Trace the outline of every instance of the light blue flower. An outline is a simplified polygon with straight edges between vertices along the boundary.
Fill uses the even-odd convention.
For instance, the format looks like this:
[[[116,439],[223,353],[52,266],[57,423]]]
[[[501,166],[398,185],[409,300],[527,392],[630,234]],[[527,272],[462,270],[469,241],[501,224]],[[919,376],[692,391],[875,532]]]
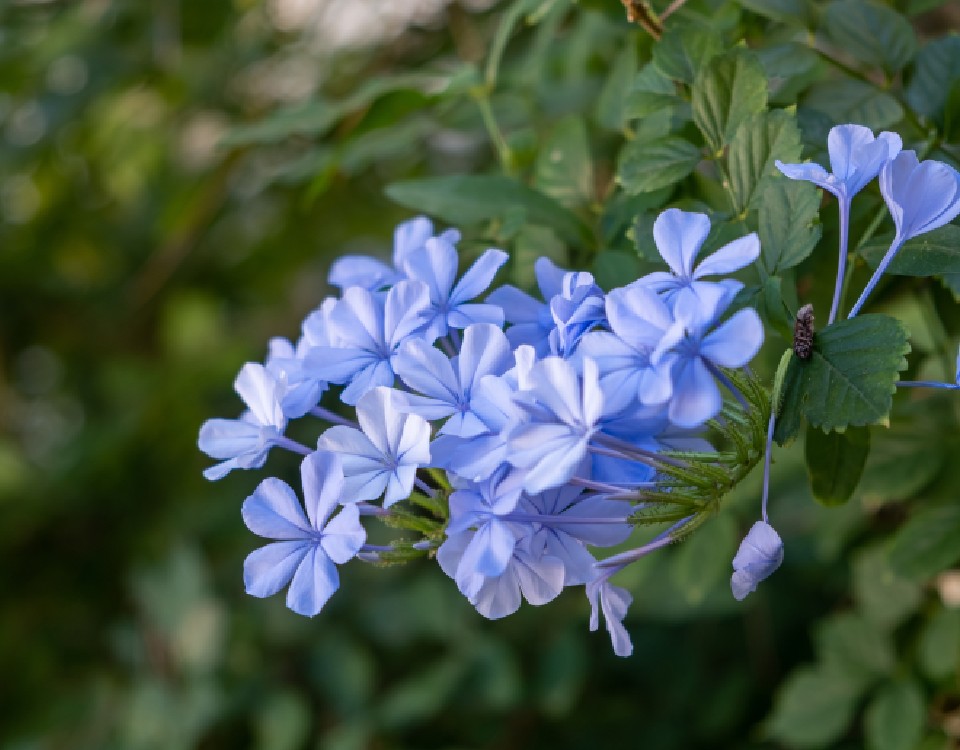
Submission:
[[[401,345],[411,336],[423,336],[422,330],[429,317],[430,301],[426,284],[408,280],[395,284],[385,296],[357,287],[348,288],[329,314],[329,345],[314,346],[305,354],[305,367],[316,377],[332,383],[347,384],[340,397],[343,402],[353,405],[365,394],[378,386],[392,386],[395,380],[393,361]]]
[[[694,266],[698,254],[710,231],[710,219],[705,215],[672,208],[662,212],[654,222],[653,233],[656,246],[671,272],[655,272],[640,278],[639,283],[663,295],[671,303],[680,292],[687,290],[699,295],[702,290],[714,288],[718,283],[739,289],[741,285],[733,279],[715,283],[702,281],[705,277],[732,273],[753,262],[759,256],[760,248],[758,236],[752,233],[727,244]]]
[[[600,373],[600,382],[605,398],[605,407],[608,412],[618,413],[638,403],[649,406],[665,404],[672,395],[671,361],[655,366],[651,363],[651,357],[666,333],[675,323],[672,312],[653,290],[637,282],[625,287],[612,290],[606,297],[606,315],[611,331],[594,331],[583,335],[578,350],[578,356],[589,358],[596,362]]]
[[[839,311],[847,259],[850,208],[853,197],[875,178],[883,166],[901,152],[902,140],[898,134],[891,132],[882,132],[875,138],[871,130],[861,125],[847,124],[833,127],[828,134],[828,151],[833,172],[829,173],[816,163],[784,164],[777,159],[776,165],[781,172],[791,179],[809,181],[835,195],[839,203],[840,227],[838,270],[828,324],[833,323]]]
[[[934,230],[950,222],[960,214],[960,173],[945,163],[932,160],[919,162],[914,151],[908,150],[899,153],[895,158],[884,165],[880,173],[880,189],[896,227],[894,240],[848,316],[852,318],[856,316],[903,244],[910,239]]]
[[[716,415],[722,406],[722,398],[715,379],[725,382],[726,378],[718,368],[743,368],[755,355],[763,342],[763,326],[756,311],[751,308],[742,309],[717,326],[718,321],[732,301],[730,290],[717,285],[700,290],[699,297],[691,295],[678,297],[675,309],[676,323],[664,336],[651,358],[652,365],[662,366],[669,361],[672,367],[673,391],[669,404],[668,417],[677,427],[694,428]]]
[[[419,280],[427,285],[429,297],[425,337],[429,342],[446,335],[450,327],[462,329],[473,323],[490,323],[502,327],[504,320],[504,312],[498,305],[469,302],[485,292],[499,269],[508,259],[507,254],[497,249],[487,249],[463,275],[460,281],[456,282],[459,260],[455,245],[444,237],[428,239],[423,247],[411,252],[404,261],[404,270],[409,278]]]
[[[817,163],[785,164],[778,159],[775,163],[778,169],[788,178],[811,182],[831,193],[849,207],[849,201],[877,176],[882,166],[901,152],[902,140],[898,134],[891,132],[882,132],[875,138],[871,129],[855,124],[846,124],[832,127],[828,135],[828,150],[832,172],[828,172]]]
[[[485,301],[503,308],[506,322],[511,325],[505,333],[513,348],[526,344],[534,347],[539,356],[544,356],[550,353],[549,336],[556,326],[550,307],[550,301],[557,295],[561,294],[564,277],[567,272],[559,268],[549,258],[541,257],[535,263],[534,268],[539,290],[544,301],[540,301],[511,285],[503,285],[489,295]]]
[[[348,503],[375,499],[385,492],[384,506],[389,506],[410,496],[418,468],[430,463],[430,425],[417,414],[405,413],[398,408],[396,392],[384,387],[378,387],[363,396],[357,404],[356,413],[361,430],[345,426],[333,426],[322,434],[318,441],[318,450],[339,453],[345,478],[343,502]]]
[[[604,292],[596,283],[593,276],[587,272],[568,272],[563,276],[560,292],[551,298],[549,306],[554,323],[554,327],[549,334],[550,353],[567,358],[573,354],[582,336],[591,329],[606,324]]]
[[[734,573],[731,578],[732,595],[739,601],[755,590],[758,584],[776,571],[783,561],[784,553],[782,540],[772,526],[763,520],[755,522],[743,540],[733,560]]]
[[[346,506],[331,520],[331,515],[341,500],[344,482],[339,459],[331,454],[312,453],[300,464],[306,510],[305,514],[295,493],[285,482],[275,478],[266,478],[243,504],[242,513],[246,526],[258,536],[278,540],[251,553],[244,562],[244,582],[247,593],[260,598],[272,596],[290,582],[286,606],[304,616],[315,616],[339,587],[339,576],[336,567],[355,557],[366,540],[366,532],[360,523],[357,505]]]
[[[632,602],[632,596],[626,589],[612,585],[606,578],[601,577],[587,585],[586,590],[587,596],[591,606],[590,627],[591,632],[598,630],[599,626],[599,610],[602,610],[607,630],[610,635],[615,655],[622,657],[628,657],[633,653],[633,647],[629,634],[623,624],[629,606]]]
[[[309,368],[304,367],[304,355],[309,346],[301,338],[296,347],[285,338],[275,337],[270,340],[268,356],[264,364],[266,369],[277,379],[283,378],[286,384],[281,404],[284,415],[289,419],[296,419],[302,417],[319,403],[321,395],[327,388],[326,382],[313,376]]]
[[[472,403],[480,380],[489,375],[500,376],[514,363],[509,343],[501,329],[491,324],[474,324],[466,328],[459,354],[449,359],[441,352],[426,341],[414,339],[407,342],[394,361],[394,369],[403,382],[416,393],[403,395],[403,400],[409,410],[429,420],[448,418],[439,433],[467,438],[486,433],[488,429],[481,416],[475,412]]]
[[[199,433],[198,448],[209,456],[222,462],[204,470],[204,476],[210,480],[220,479],[235,468],[251,469],[262,467],[270,450],[274,446],[285,442],[283,436],[287,421],[281,404],[286,388],[283,378],[277,379],[264,366],[257,363],[246,363],[235,380],[234,387],[248,409],[239,419],[210,419],[203,424]]]
[[[433,237],[434,228],[430,220],[424,217],[417,217],[399,225],[394,232],[393,267],[374,257],[357,255],[348,255],[338,258],[331,266],[328,278],[329,283],[344,290],[356,286],[372,291],[391,286],[405,278],[404,263],[411,253],[423,247],[427,240]],[[458,230],[448,230],[440,235],[446,241],[456,245],[460,237]]]
[[[458,587],[480,614],[489,619],[498,619],[512,614],[519,608],[522,599],[535,606],[543,605],[554,599],[562,591],[565,572],[563,561],[550,555],[538,554],[541,550],[531,549],[529,536],[516,539],[512,554],[502,572],[496,576],[485,576],[474,570],[472,565],[460,567],[473,536],[478,532],[468,530],[449,536],[437,551],[437,559],[444,573],[457,582]]]
[[[517,404],[529,414],[529,420],[511,429],[508,435],[508,459],[514,466],[526,471],[524,489],[532,495],[564,484],[574,475],[586,457],[590,440],[603,413],[603,398],[596,364],[588,359],[583,361],[582,377],[578,376],[573,364],[558,357],[549,357],[536,363],[527,377],[526,388],[516,395]]]

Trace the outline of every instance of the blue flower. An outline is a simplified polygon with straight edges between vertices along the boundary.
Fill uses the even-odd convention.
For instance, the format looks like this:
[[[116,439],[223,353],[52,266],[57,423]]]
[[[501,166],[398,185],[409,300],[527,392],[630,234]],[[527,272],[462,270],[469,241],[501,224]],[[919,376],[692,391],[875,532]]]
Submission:
[[[734,597],[739,601],[755,590],[758,584],[776,571],[783,561],[784,552],[782,540],[774,529],[766,521],[756,521],[743,540],[733,560],[734,573],[731,578],[731,586]]]
[[[455,284],[459,261],[455,245],[447,238],[442,236],[427,241],[423,247],[411,253],[405,260],[404,268],[408,277],[425,283],[429,291],[429,307],[426,317],[426,339],[432,341],[447,334],[449,328],[465,328],[472,323],[489,323],[500,326],[504,323],[504,312],[499,306],[485,303],[469,303],[487,289],[499,269],[509,258],[502,250],[490,249],[483,253],[463,275],[459,282]]]
[[[615,655],[625,657],[632,655],[633,647],[629,634],[622,624],[632,600],[632,595],[625,589],[612,585],[605,577],[601,577],[586,586],[586,592],[591,606],[590,631],[596,631],[599,627],[599,613],[598,609],[602,609],[607,629],[611,639]]]
[[[363,395],[377,386],[392,386],[395,380],[393,360],[402,344],[411,336],[420,335],[427,319],[430,302],[426,285],[418,281],[397,282],[384,297],[359,287],[348,288],[328,316],[330,344],[313,347],[306,354],[306,366],[314,376],[333,383],[346,384],[340,400],[348,404],[356,404]]]
[[[302,338],[296,347],[285,338],[277,337],[270,340],[268,356],[265,362],[265,368],[277,379],[284,379],[286,386],[281,403],[284,415],[290,420],[302,417],[319,403],[321,395],[327,388],[326,382],[313,376],[309,369],[304,367],[304,353],[309,346]]]
[[[756,311],[751,308],[741,309],[720,325],[716,323],[732,301],[731,290],[716,285],[700,290],[700,297],[678,297],[675,311],[676,323],[666,334],[650,360],[656,367],[668,362],[672,363],[673,393],[669,403],[668,417],[677,427],[694,428],[716,415],[722,406],[722,398],[714,378],[726,380],[718,367],[738,368],[747,364],[755,355],[763,341],[763,326]]]
[[[603,412],[603,394],[600,388],[597,366],[592,360],[584,360],[582,378],[578,376],[573,364],[557,357],[549,357],[536,363],[528,375],[527,388],[517,394],[517,404],[529,414],[529,421],[516,426],[508,434],[508,459],[513,465],[526,471],[524,489],[532,495],[564,484],[574,475],[586,457],[589,443]]]
[[[485,433],[488,429],[481,416],[475,413],[472,403],[479,381],[487,375],[501,376],[514,362],[508,339],[498,327],[488,324],[475,324],[466,328],[459,354],[449,359],[435,347],[422,340],[409,340],[401,350],[393,364],[397,374],[408,387],[422,395],[408,394],[403,397],[409,410],[429,420],[449,418],[439,433],[468,438]]]
[[[409,496],[413,488],[417,469],[430,462],[430,425],[418,415],[401,412],[396,401],[400,395],[388,388],[379,387],[364,395],[357,404],[356,413],[361,430],[344,426],[334,426],[322,434],[318,441],[318,450],[340,453],[345,479],[343,502],[354,502],[377,499],[385,490],[384,506],[389,506]]]
[[[612,413],[621,412],[638,402],[645,405],[658,405],[666,403],[672,394],[671,361],[655,367],[650,359],[666,333],[675,323],[672,312],[653,290],[637,282],[626,287],[612,290],[606,297],[606,316],[612,332],[594,331],[583,336],[578,349],[578,356],[590,358],[596,362],[600,373],[600,384],[605,396],[607,410]]]
[[[902,151],[892,160],[884,164],[880,174],[880,189],[896,227],[896,232],[893,242],[850,312],[849,318],[855,317],[901,247],[907,240],[934,230],[948,223],[960,214],[960,173],[946,164],[932,160],[919,162],[914,151]]]
[[[555,325],[549,336],[550,349],[553,354],[568,357],[573,354],[582,336],[595,327],[606,323],[604,293],[596,283],[592,274],[585,272],[568,272],[563,277],[561,291],[550,300],[549,306]]]
[[[851,199],[876,177],[883,165],[897,155],[902,147],[902,140],[898,134],[891,132],[882,132],[875,138],[871,129],[855,124],[833,126],[828,135],[828,150],[832,173],[828,173],[823,167],[815,163],[785,164],[778,160],[774,163],[782,173],[791,179],[811,182],[833,194],[848,206]]]
[[[539,257],[534,266],[538,286],[544,301],[540,301],[511,285],[504,285],[493,292],[487,297],[486,301],[502,308],[507,322],[511,324],[505,333],[513,348],[526,344],[533,346],[540,357],[550,353],[548,338],[556,326],[550,306],[550,301],[557,295],[561,294],[564,277],[567,272],[559,268],[547,257]]]
[[[517,537],[512,554],[502,572],[498,575],[489,577],[475,571],[472,565],[460,567],[472,538],[478,532],[464,531],[449,536],[437,551],[437,559],[444,573],[457,582],[458,587],[480,614],[490,619],[497,619],[510,615],[518,609],[522,598],[535,606],[543,605],[554,599],[562,591],[565,572],[563,562],[551,555],[537,554],[543,550],[531,549],[529,537]]]
[[[671,302],[679,292],[688,289],[698,296],[702,290],[715,287],[717,283],[701,281],[704,277],[731,273],[753,262],[759,256],[760,248],[758,237],[753,233],[733,241],[722,247],[694,267],[694,263],[700,250],[710,231],[710,220],[705,214],[685,212],[672,207],[662,212],[655,221],[653,231],[656,246],[672,272],[654,272],[643,277],[639,282],[665,296]],[[724,279],[720,284],[739,287],[739,282]]]
[[[340,585],[336,566],[354,558],[365,542],[366,533],[359,520],[357,505],[346,506],[331,520],[331,515],[341,500],[344,483],[339,460],[331,454],[312,453],[300,464],[306,510],[305,514],[295,493],[285,482],[275,478],[266,478],[243,504],[242,513],[246,526],[258,536],[278,540],[251,553],[244,562],[244,582],[247,593],[260,598],[272,596],[290,582],[286,605],[299,615],[312,616],[317,614]]]
[[[270,450],[273,446],[284,442],[283,435],[287,421],[283,411],[282,404],[285,388],[284,380],[275,378],[264,366],[257,363],[248,363],[241,369],[233,386],[249,410],[238,419],[210,419],[203,424],[199,433],[198,448],[209,456],[223,461],[203,471],[208,480],[220,479],[235,468],[259,468],[263,465]]]
[[[391,286],[405,278],[404,263],[411,253],[423,247],[428,239],[432,239],[434,229],[430,220],[424,217],[418,217],[400,224],[394,232],[393,263],[392,267],[380,260],[369,256],[351,255],[342,256],[332,264],[328,278],[329,283],[344,290],[356,286],[372,291]],[[440,236],[454,245],[459,239],[459,233],[455,230],[448,230]]]

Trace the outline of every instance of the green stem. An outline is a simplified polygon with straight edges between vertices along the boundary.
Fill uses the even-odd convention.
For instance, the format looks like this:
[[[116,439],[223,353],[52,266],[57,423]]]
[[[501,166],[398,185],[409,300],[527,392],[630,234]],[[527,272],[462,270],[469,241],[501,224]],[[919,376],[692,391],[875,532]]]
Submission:
[[[509,175],[513,175],[515,170],[513,154],[497,122],[491,106],[489,89],[478,87],[470,93],[478,105],[485,128],[495,148],[499,161],[504,172]]]

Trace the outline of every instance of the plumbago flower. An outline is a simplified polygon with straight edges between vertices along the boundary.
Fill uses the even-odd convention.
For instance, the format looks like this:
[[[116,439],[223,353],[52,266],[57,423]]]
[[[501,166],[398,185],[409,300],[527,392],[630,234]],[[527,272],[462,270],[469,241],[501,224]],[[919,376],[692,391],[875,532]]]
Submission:
[[[301,453],[306,515],[291,489],[279,479],[266,479],[244,505],[243,515],[251,531],[276,541],[249,556],[245,576],[248,592],[267,597],[289,583],[288,605],[299,613],[314,615],[337,588],[336,566],[353,559],[392,564],[431,554],[480,614],[493,619],[513,613],[523,602],[543,606],[569,587],[582,587],[592,608],[591,629],[597,629],[602,611],[617,654],[627,655],[632,649],[624,620],[632,596],[609,579],[633,560],[681,538],[706,516],[690,509],[714,507],[726,476],[732,487],[757,459],[740,434],[767,409],[764,392],[743,369],[761,345],[762,327],[753,309],[732,309],[741,282],[719,276],[749,265],[759,252],[755,234],[732,242],[695,266],[696,257],[710,229],[707,216],[670,209],[656,221],[657,243],[672,273],[655,273],[606,294],[588,272],[562,270],[543,257],[535,266],[543,302],[514,287],[500,287],[479,302],[508,256],[497,249],[486,250],[458,281],[457,231],[436,234],[428,219],[414,219],[396,229],[393,264],[353,255],[334,263],[330,281],[343,290],[309,315],[296,342],[274,339],[265,365],[247,364],[236,384],[250,411],[238,420],[211,420],[201,428],[200,447],[223,462],[207,472],[214,479],[234,468],[260,468],[273,446]],[[652,543],[598,562],[597,551],[628,541],[636,523],[674,523]],[[406,535],[385,546],[366,545],[361,516],[380,519]],[[316,452],[284,436],[289,420],[318,419]],[[721,460],[702,432],[709,421],[714,434],[744,448]]]

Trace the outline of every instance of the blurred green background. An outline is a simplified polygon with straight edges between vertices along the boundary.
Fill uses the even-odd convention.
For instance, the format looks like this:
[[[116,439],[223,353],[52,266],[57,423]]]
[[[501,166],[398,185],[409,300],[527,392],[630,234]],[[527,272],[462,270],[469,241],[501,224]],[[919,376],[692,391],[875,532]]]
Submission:
[[[215,485],[204,481],[195,438],[202,420],[239,412],[230,384],[243,361],[263,359],[270,336],[297,337],[300,319],[327,295],[326,268],[342,252],[389,252],[393,226],[411,214],[385,198],[384,184],[411,176],[489,170],[494,158],[479,110],[461,83],[486,56],[507,3],[327,0],[3,0],[0,9],[0,742],[3,748],[257,748],[261,750],[396,748],[779,748],[764,721],[787,675],[818,658],[816,690],[780,722],[841,724],[836,747],[864,747],[858,723],[842,731],[863,702],[829,668],[864,669],[873,681],[920,672],[933,708],[924,721],[932,748],[945,748],[951,720],[957,722],[956,671],[960,624],[935,588],[897,578],[875,546],[903,515],[877,511],[876,489],[841,509],[827,510],[810,501],[797,448],[779,453],[773,499],[788,551],[784,568],[743,606],[728,595],[729,561],[758,507],[755,476],[701,534],[630,571],[632,658],[616,659],[605,633],[589,634],[587,599],[572,589],[542,610],[527,606],[505,622],[485,622],[432,562],[383,571],[354,563],[343,570],[343,588],[314,621],[242,593],[242,560],[259,543],[240,522],[239,505],[264,475],[237,472]],[[629,28],[618,1],[558,9],[511,47],[508,83],[494,103],[521,169],[543,133],[568,112],[609,113],[618,89],[607,77],[622,61]],[[554,246],[536,233],[518,238],[514,274],[529,279],[529,260]],[[272,455],[269,473],[287,475],[295,462]],[[705,2],[723,24],[736,3]],[[609,179],[612,162],[599,159],[597,180]],[[863,618],[886,626],[862,635]],[[497,240],[496,227],[467,241]],[[615,137],[607,133],[596,148],[609,151]]]

